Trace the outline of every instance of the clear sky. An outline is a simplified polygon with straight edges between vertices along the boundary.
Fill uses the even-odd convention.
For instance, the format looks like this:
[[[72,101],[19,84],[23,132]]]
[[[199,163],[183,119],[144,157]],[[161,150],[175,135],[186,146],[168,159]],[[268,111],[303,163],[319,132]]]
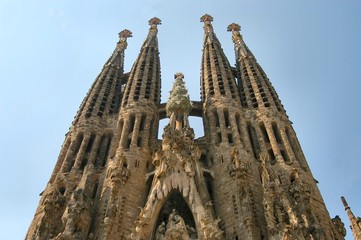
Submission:
[[[340,197],[344,194],[356,216],[361,216],[361,194],[360,190],[361,176],[361,63],[361,2],[348,0],[331,1],[299,0],[150,0],[91,0],[0,0],[0,159],[1,163],[0,186],[0,239],[23,239],[32,219],[39,200],[39,193],[43,191],[55,164],[65,135],[79,106],[87,91],[113,50],[118,39],[118,32],[126,28],[133,32],[133,38],[128,39],[125,62],[125,71],[129,71],[147,34],[149,19],[156,16],[163,20],[158,33],[162,72],[162,102],[166,101],[173,79],[173,73],[183,71],[192,100],[199,100],[199,79],[203,31],[199,18],[206,12],[214,17],[214,29],[231,64],[235,63],[231,34],[225,30],[229,23],[235,22],[241,25],[244,39],[273,84],[292,121],[302,147],[331,216],[340,215],[348,232],[346,239],[353,239]],[[198,135],[202,135],[199,118],[191,122]]]

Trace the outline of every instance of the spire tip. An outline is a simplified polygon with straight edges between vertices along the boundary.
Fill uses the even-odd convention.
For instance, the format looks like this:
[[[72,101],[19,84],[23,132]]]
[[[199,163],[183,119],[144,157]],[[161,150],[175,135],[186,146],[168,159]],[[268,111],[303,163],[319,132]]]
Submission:
[[[213,21],[213,17],[211,15],[207,14],[203,15],[200,19],[201,22],[206,22],[204,23],[208,22],[212,22]]]
[[[177,79],[178,78],[182,78],[183,79],[184,78],[184,74],[180,72],[178,72],[174,74],[174,78]]]
[[[121,38],[126,38],[133,37],[132,34],[132,32],[130,30],[126,29],[122,30],[122,31],[118,33],[120,39]]]
[[[148,21],[149,23],[149,25],[161,25],[161,20],[158,18],[156,17],[154,17]]]
[[[232,31],[240,32],[241,28],[239,24],[235,23],[231,23],[229,26],[228,24],[227,31],[234,32]]]

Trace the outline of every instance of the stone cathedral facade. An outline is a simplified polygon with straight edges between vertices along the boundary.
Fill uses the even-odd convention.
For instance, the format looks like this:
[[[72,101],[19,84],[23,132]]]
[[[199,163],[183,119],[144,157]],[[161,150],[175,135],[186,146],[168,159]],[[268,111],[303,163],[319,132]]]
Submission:
[[[192,239],[207,240],[337,240],[344,239],[345,230],[339,218],[331,219],[302,151],[291,123],[271,83],[242,38],[239,24],[230,24],[227,29],[231,34],[234,45],[236,60],[234,67],[230,64],[212,27],[212,17],[206,14],[201,19],[204,25],[203,53],[201,57],[201,101],[190,101],[182,73],[176,73],[173,87],[166,103],[160,103],[161,76],[157,34],[160,20],[154,17],[149,21],[150,29],[137,58],[130,72],[124,72],[123,65],[127,39],[133,35],[128,29],[119,33],[120,39],[113,53],[94,82],[82,103],[63,144],[53,172],[44,191],[32,222],[26,236],[27,240],[57,240],[84,239],[119,240],[123,239],[150,240],[188,240]],[[204,136],[196,139],[188,120],[189,115],[203,118]],[[163,129],[159,129],[159,120],[169,117],[169,122]],[[162,132],[162,138],[158,140],[158,131]]]

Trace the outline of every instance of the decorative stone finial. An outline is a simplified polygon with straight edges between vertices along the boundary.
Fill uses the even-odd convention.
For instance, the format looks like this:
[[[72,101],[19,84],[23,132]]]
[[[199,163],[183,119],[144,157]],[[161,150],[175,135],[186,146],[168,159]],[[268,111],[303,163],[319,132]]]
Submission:
[[[209,33],[213,33],[214,32],[213,29],[211,22],[213,21],[213,17],[207,14],[206,14],[199,19],[201,20],[199,21],[204,22],[204,27],[205,33]],[[213,35],[211,34],[210,37],[212,39],[213,39]]]
[[[168,116],[169,116],[173,113],[177,112],[178,113],[182,113],[188,115],[192,108],[192,104],[189,98],[188,91],[185,86],[185,84],[183,80],[184,76],[183,73],[178,72],[173,76],[175,76],[175,80],[171,92],[170,90],[170,95],[168,101],[166,105],[166,111]]]
[[[122,30],[122,31],[118,33],[120,39],[121,38],[125,38],[125,39],[130,37],[134,37],[132,36],[132,32],[127,29],[126,29]]]
[[[229,25],[228,24],[227,31],[234,32],[232,31],[240,32],[241,28],[239,24],[235,23],[233,23]]]
[[[213,17],[210,15],[206,14],[204,15],[200,18],[201,23],[202,22],[206,22],[204,23],[208,22],[212,22],[213,21]]]
[[[159,18],[155,17],[154,17],[148,21],[150,26],[155,25],[161,25],[161,20]]]
[[[248,53],[247,48],[240,33],[241,28],[239,24],[235,23],[231,23],[227,28],[227,31],[232,32],[232,39],[235,45],[236,53],[238,56],[243,58],[248,56]]]
[[[119,40],[117,44],[117,49],[118,51],[122,51],[127,48],[127,38],[132,37],[132,32],[126,29],[122,30],[122,31],[118,33],[120,39]],[[113,59],[114,61],[115,57],[113,54]],[[111,62],[113,62],[112,60]]]
[[[174,78],[176,79],[179,78],[183,79],[184,78],[184,74],[180,72],[178,72],[174,74]]]

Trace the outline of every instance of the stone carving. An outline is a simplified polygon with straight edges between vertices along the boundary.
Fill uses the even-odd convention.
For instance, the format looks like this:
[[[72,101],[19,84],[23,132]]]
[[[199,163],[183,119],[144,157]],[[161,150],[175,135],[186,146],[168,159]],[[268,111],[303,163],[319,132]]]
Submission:
[[[108,166],[106,177],[109,179],[114,190],[120,181],[123,185],[124,184],[126,183],[131,173],[129,168],[128,170],[128,168],[127,161],[125,156],[122,152],[119,157],[118,161],[116,157],[113,161],[113,159],[110,159]]]
[[[88,225],[90,220],[89,209],[91,204],[80,187],[73,192],[72,197],[68,204],[67,210],[65,212],[62,218],[65,227],[63,233],[59,234],[56,238],[58,240],[66,239],[71,236],[75,236],[75,239],[82,239],[87,232]]]
[[[166,231],[166,226],[164,221],[162,221],[160,225],[158,227],[155,234],[155,240],[164,240],[164,236]]]
[[[232,177],[234,179],[236,177],[240,179],[245,179],[247,175],[251,168],[251,162],[247,161],[241,161],[241,158],[239,154],[239,150],[237,148],[233,148],[231,153],[232,159],[232,163],[228,164],[227,169],[229,173]]]
[[[166,226],[166,230],[164,238],[164,240],[188,240],[190,239],[188,233],[185,223],[183,219],[174,208],[172,212],[169,216],[168,221]]]

